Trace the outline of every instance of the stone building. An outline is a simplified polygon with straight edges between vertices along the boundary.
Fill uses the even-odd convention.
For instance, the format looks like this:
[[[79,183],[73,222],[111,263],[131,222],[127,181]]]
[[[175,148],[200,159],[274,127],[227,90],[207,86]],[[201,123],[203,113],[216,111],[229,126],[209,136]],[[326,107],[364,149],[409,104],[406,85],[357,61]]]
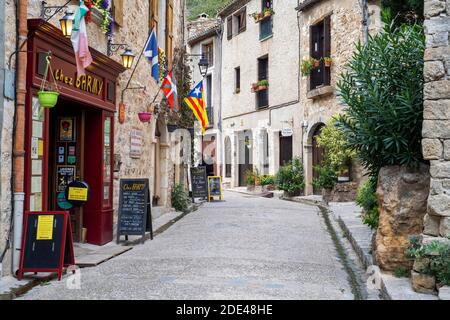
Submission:
[[[276,174],[280,166],[295,157],[303,159],[306,182],[305,194],[309,195],[313,193],[312,181],[315,174],[313,167],[321,164],[325,152],[317,144],[316,139],[325,123],[343,109],[336,96],[336,83],[338,74],[343,71],[352,54],[356,42],[363,39],[363,34],[378,30],[381,25],[379,1],[368,1],[363,12],[359,2],[330,0],[281,1],[237,0],[231,2],[218,13],[222,20],[224,32],[222,43],[222,113],[224,180],[233,187],[246,185],[245,172],[249,169],[257,169],[260,174]],[[302,61],[311,57],[320,60],[320,65],[311,71],[311,75],[303,75],[300,71]],[[359,166],[353,166],[352,179],[359,182],[363,175]],[[325,66],[324,57],[332,57],[332,67]],[[268,84],[268,86],[252,86],[258,82]],[[367,21],[367,28],[362,24],[363,19]],[[267,15],[257,15],[269,11]]]
[[[197,165],[206,164],[208,175],[213,176],[221,175],[222,152],[221,143],[222,139],[221,124],[221,81],[222,61],[221,52],[222,40],[221,23],[219,19],[215,18],[210,18],[206,15],[200,15],[198,19],[189,23],[187,26],[188,37],[187,38],[188,50],[191,55],[192,67],[192,83],[195,84],[202,80],[206,95],[207,113],[209,122],[209,126],[205,131],[204,135],[197,134],[195,137],[195,155],[203,155],[196,158]],[[207,58],[209,66],[204,78],[197,65],[202,56]]]
[[[222,42],[222,96],[223,164],[223,181],[231,187],[246,186],[246,170],[257,170],[261,174],[275,174],[280,166],[294,157],[302,157],[302,123],[300,97],[299,49],[298,40],[299,31],[296,11],[297,1],[281,1],[237,0],[231,2],[218,13],[222,20],[224,32]],[[265,16],[264,11],[270,12]]]
[[[423,139],[422,143],[424,158],[430,161],[431,189],[428,201],[428,213],[425,218],[423,233],[431,239],[440,238],[450,238],[450,106],[450,0],[443,1],[425,0],[425,23],[426,43],[424,77],[425,82],[424,93],[424,108]]]
[[[311,182],[316,174],[313,168],[322,162],[325,151],[317,145],[317,137],[323,127],[330,118],[343,111],[343,107],[336,95],[336,84],[338,76],[345,68],[352,55],[357,41],[363,41],[365,32],[373,32],[379,29],[381,24],[379,1],[368,1],[366,10],[367,27],[366,31],[362,22],[365,18],[359,1],[339,0],[303,0],[296,9],[299,13],[298,21],[300,32],[299,38],[301,62],[311,57],[319,60],[325,57],[331,57],[332,61],[331,67],[326,67],[322,59],[319,67],[311,71],[310,75],[302,76],[300,82],[300,99],[302,107],[299,116],[303,124],[302,128],[303,160],[305,170],[306,194],[310,194],[314,192]],[[350,173],[352,180],[357,181],[361,180],[362,174],[359,166],[354,165]]]
[[[26,82],[27,93],[25,105],[25,139],[24,211],[61,210],[65,202],[61,191],[64,183],[74,178],[86,181],[90,186],[90,199],[82,209],[70,209],[74,240],[79,241],[84,239],[91,244],[102,245],[112,240],[116,229],[120,178],[149,178],[154,218],[170,209],[171,186],[181,178],[175,174],[176,158],[172,156],[177,142],[167,129],[165,112],[159,112],[158,103],[164,98],[160,92],[152,104],[159,87],[151,76],[151,67],[145,56],[138,60],[152,28],[156,28],[159,47],[166,53],[168,69],[172,68],[175,48],[183,47],[185,0],[147,1],[123,0],[105,1],[111,4],[108,10],[113,18],[113,33],[109,32],[101,11],[93,6],[91,11],[92,21],[86,25],[91,53],[94,61],[86,70],[86,77],[77,77],[71,41],[61,34],[59,20],[64,14],[64,9],[46,23],[41,18],[41,1],[30,0],[27,7],[28,25],[28,76]],[[11,218],[11,164],[15,100],[4,99],[0,97],[1,161],[0,255],[4,249]],[[5,37],[4,47],[0,47],[0,64],[2,71],[10,56],[13,62],[8,69],[14,71],[16,44],[16,9],[13,1],[2,1],[0,5],[5,6],[5,10],[0,10],[0,38]],[[57,106],[51,109],[38,108],[36,93],[41,81],[47,51],[52,51],[52,65],[60,93]],[[136,56],[133,67],[129,70],[123,67],[121,57],[124,47],[129,47]],[[5,256],[2,272],[7,273],[17,268],[16,256],[12,260],[10,250]],[[138,119],[138,112],[153,111],[152,120],[147,124]],[[68,1],[62,0],[47,0],[47,6],[61,6]],[[126,46],[118,46],[108,55],[108,38],[112,43]],[[79,1],[70,1],[68,5],[74,12]],[[125,90],[129,81],[129,88],[143,88],[136,90]],[[7,84],[2,73],[1,82]],[[20,248],[20,243],[14,243],[14,247]],[[124,110],[120,108],[123,97]],[[136,69],[130,80],[135,65]],[[11,269],[11,259],[14,265]]]

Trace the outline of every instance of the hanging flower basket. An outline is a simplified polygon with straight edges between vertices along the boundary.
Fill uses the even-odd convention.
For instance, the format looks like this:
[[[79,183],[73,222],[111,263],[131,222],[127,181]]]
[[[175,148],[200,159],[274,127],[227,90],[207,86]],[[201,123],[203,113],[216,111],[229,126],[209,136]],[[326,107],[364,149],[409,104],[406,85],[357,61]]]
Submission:
[[[42,82],[41,83],[40,89],[38,93],[38,100],[42,108],[54,108],[57,103],[59,95],[57,83],[52,70],[51,65],[51,53],[49,52],[46,58],[46,62],[47,62]],[[51,89],[47,91],[45,89],[47,81],[48,71],[50,68],[50,72],[52,79],[53,77],[54,86],[56,90]],[[50,84],[48,87],[51,88]]]
[[[57,104],[59,93],[54,91],[39,91],[38,94],[38,98],[40,106],[44,108],[52,108]]]
[[[152,117],[152,113],[148,112],[140,112],[142,113],[138,113],[139,120],[144,123],[147,123],[151,121]]]

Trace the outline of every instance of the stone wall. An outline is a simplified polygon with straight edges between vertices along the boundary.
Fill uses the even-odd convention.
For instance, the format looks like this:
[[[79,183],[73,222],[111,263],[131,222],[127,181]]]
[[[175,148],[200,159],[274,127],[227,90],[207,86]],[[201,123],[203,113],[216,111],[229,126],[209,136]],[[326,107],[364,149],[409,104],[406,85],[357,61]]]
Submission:
[[[424,234],[429,236],[450,238],[450,42],[450,0],[425,0],[425,22],[426,44],[424,76],[425,81],[424,96],[423,149],[424,159],[430,160],[431,188],[428,204],[428,213],[425,218]]]

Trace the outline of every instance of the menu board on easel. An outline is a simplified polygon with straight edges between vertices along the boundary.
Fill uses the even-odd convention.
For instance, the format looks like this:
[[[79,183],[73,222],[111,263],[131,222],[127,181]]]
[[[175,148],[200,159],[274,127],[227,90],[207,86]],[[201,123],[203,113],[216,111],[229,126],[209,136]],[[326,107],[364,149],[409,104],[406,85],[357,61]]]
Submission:
[[[142,242],[145,242],[145,235],[146,231],[150,231],[151,240],[153,237],[153,232],[150,199],[149,179],[122,179],[120,182],[120,187],[119,206],[117,230],[117,243],[120,243],[120,236],[125,236],[127,240],[129,235],[138,235],[142,236]]]
[[[208,195],[207,176],[206,167],[204,166],[201,166],[197,167],[190,168],[191,178],[192,195],[193,203],[195,198],[206,198]]]
[[[219,197],[220,200],[222,200],[222,181],[220,176],[208,176],[208,201],[210,201],[215,197]]]

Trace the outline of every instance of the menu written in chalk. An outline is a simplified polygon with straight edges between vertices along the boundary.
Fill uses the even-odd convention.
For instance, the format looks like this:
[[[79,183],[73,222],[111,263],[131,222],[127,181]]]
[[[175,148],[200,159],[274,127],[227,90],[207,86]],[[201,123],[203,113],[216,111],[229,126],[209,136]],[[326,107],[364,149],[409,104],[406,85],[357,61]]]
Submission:
[[[206,167],[202,166],[204,167],[199,167],[191,168],[191,173],[192,193],[192,197],[195,198],[206,198],[208,195],[207,175],[206,171]]]
[[[144,242],[145,233],[148,229],[151,233],[151,237],[153,237],[151,219],[151,210],[149,200],[149,196],[150,192],[148,179],[121,179],[120,184],[119,211],[119,215],[117,235],[117,242],[120,242],[120,236],[124,235],[127,237],[130,235],[141,235]]]

